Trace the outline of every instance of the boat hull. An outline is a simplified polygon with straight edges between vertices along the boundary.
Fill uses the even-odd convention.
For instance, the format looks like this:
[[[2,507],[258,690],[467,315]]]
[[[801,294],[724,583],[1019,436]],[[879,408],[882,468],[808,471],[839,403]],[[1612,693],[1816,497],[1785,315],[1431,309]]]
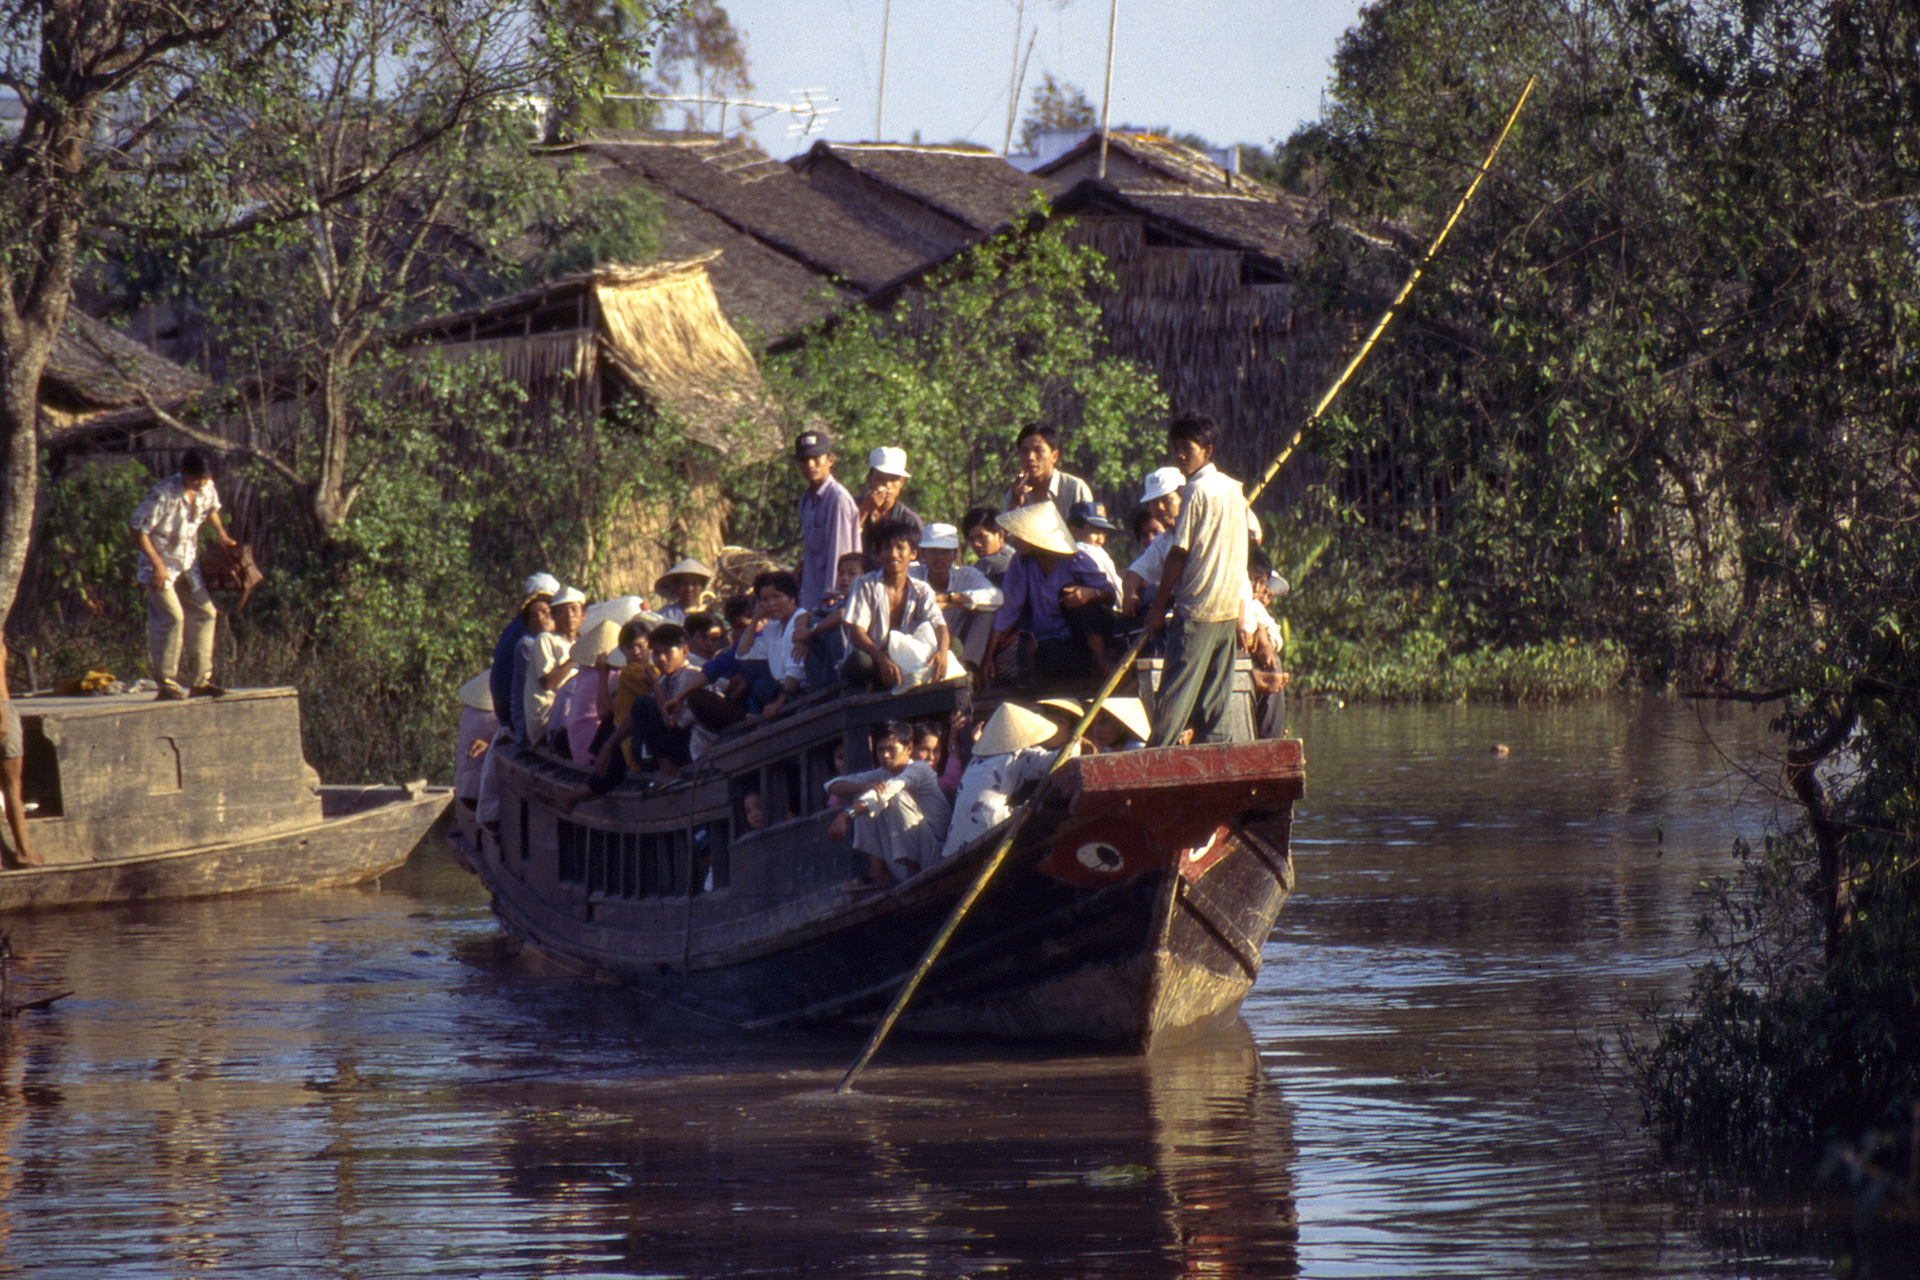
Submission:
[[[0,872],[0,913],[89,906],[123,902],[194,898],[249,891],[333,888],[363,882],[398,868],[427,836],[448,806],[450,789],[362,788],[320,788],[323,808],[343,810],[314,823],[274,833],[165,852]]]
[[[823,837],[831,811],[809,808],[810,776],[771,802],[773,826],[732,835],[730,802],[748,777],[754,789],[781,785],[789,753],[800,770],[837,731],[857,742],[864,707],[836,707],[811,734],[800,726],[688,786],[561,817],[545,799],[570,771],[530,752],[509,752],[499,763],[505,822],[462,856],[492,890],[496,913],[509,935],[566,968],[627,984],[669,1002],[744,1028],[877,1020],[999,843],[990,837],[882,893],[842,893],[849,854]],[[1093,1041],[1140,1050],[1193,1038],[1232,1018],[1260,971],[1262,947],[1293,885],[1288,839],[1292,802],[1303,788],[1299,743],[1267,742],[1092,757],[1067,766],[931,970],[902,1023],[921,1031],[976,1036]],[[714,889],[698,883],[698,863],[668,866],[674,848],[697,847],[705,836],[716,850]],[[898,715],[897,705],[881,701],[875,715]],[[676,826],[693,837],[674,845]]]

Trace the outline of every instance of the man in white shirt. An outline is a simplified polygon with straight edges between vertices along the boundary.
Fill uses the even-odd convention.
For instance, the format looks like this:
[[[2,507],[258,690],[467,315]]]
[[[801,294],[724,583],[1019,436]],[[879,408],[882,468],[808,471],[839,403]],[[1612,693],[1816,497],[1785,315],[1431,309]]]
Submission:
[[[1213,468],[1212,458],[1219,439],[1219,426],[1210,417],[1189,410],[1173,421],[1168,430],[1170,456],[1187,479],[1178,520],[1170,536],[1164,569],[1145,623],[1151,633],[1168,628],[1168,646],[1154,716],[1153,748],[1172,745],[1193,722],[1196,742],[1228,741],[1229,713],[1242,600],[1247,591],[1249,516],[1241,484]],[[1170,625],[1167,619],[1169,605],[1177,614]]]
[[[179,472],[151,488],[130,519],[130,542],[138,554],[137,577],[147,593],[150,669],[161,700],[177,700],[190,696],[216,696],[223,691],[211,683],[217,612],[201,577],[198,561],[200,525],[210,521],[222,547],[234,545],[219,516],[219,499],[205,454],[192,448],[183,455]],[[191,677],[184,688],[176,679],[184,648],[191,657]]]

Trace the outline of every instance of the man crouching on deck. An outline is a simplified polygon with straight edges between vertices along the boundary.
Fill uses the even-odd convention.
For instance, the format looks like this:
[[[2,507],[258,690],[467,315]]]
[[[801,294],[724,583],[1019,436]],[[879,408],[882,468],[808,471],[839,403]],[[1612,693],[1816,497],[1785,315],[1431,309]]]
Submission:
[[[1211,465],[1220,432],[1213,418],[1188,410],[1170,424],[1168,434],[1170,458],[1187,479],[1159,585],[1145,621],[1150,633],[1168,628],[1168,644],[1149,747],[1173,745],[1193,721],[1196,742],[1227,741],[1242,595],[1245,591],[1250,518],[1241,484]],[[1167,617],[1170,605],[1176,614],[1170,628]]]

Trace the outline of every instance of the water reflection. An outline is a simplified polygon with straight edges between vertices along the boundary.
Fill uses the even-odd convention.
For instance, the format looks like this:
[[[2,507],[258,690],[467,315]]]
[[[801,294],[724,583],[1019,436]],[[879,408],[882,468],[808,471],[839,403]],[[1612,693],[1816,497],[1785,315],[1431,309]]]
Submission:
[[[1151,1060],[1031,1057],[923,1040],[891,1044],[851,1099],[829,1094],[859,1039],[737,1035],[507,960],[476,886],[442,855],[418,861],[376,891],[257,897],[10,919],[22,988],[75,991],[52,1012],[0,1022],[0,1276],[788,1275],[827,1271],[854,1276],[1823,1275],[1818,1236],[1792,1236],[1799,1212],[1702,1198],[1664,1178],[1637,1134],[1635,1104],[1593,1071],[1586,1047],[1645,992],[1683,983],[1700,879],[1726,870],[1732,835],[1758,832],[1767,796],[1722,753],[1763,735],[1764,717],[1732,712],[1706,727],[1683,707],[1623,702],[1575,709],[1442,708],[1300,713],[1313,774],[1295,829],[1300,878],[1237,1037]]]

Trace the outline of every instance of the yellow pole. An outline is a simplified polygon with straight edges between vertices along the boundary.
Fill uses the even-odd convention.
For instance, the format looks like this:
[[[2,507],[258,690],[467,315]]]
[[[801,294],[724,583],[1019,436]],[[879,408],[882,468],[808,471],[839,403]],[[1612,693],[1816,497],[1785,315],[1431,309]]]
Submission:
[[[968,912],[1005,861],[1024,824],[1046,792],[1052,776],[1064,765],[1074,744],[1081,738],[1137,659],[1150,635],[1144,628],[1103,685],[1050,764],[1047,775],[1034,794],[1011,819],[1003,837],[930,944],[860,1054],[835,1088],[835,1094],[844,1094],[873,1057]],[[1360,348],[1265,473],[1246,500],[1251,504],[1273,479],[1310,424],[1323,413],[1378,340],[1461,215],[1513,127],[1538,77],[1531,77],[1481,168],[1417,267]]]
[[[1248,504],[1254,503],[1270,484],[1302,439],[1306,430],[1324,414],[1340,391],[1369,354],[1417,283],[1427,266],[1436,255],[1489,170],[1513,127],[1538,78],[1531,75],[1506,123],[1476,174],[1438,234],[1397,295],[1382,314],[1370,333],[1340,374],[1296,430],[1247,495]]]

